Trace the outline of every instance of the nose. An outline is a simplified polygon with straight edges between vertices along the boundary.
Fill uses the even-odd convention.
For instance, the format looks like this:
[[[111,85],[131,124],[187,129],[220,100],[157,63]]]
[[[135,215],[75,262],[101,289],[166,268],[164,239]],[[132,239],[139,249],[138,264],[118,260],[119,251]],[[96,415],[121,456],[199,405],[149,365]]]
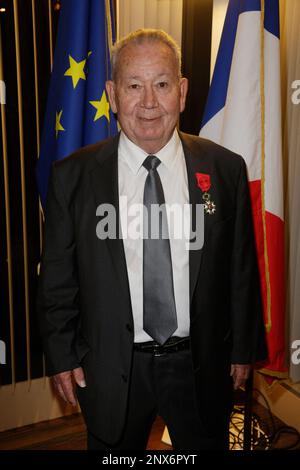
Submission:
[[[158,102],[155,91],[152,86],[153,85],[147,85],[144,87],[144,91],[142,99],[142,106],[148,109],[154,108],[158,106]]]

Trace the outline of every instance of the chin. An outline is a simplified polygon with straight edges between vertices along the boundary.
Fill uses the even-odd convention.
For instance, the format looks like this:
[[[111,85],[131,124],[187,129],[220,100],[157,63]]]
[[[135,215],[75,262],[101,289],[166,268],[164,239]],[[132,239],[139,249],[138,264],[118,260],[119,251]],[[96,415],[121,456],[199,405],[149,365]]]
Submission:
[[[152,130],[148,129],[147,131],[143,130],[142,132],[136,133],[136,137],[141,141],[160,141],[164,139],[164,135],[160,132],[157,130]]]

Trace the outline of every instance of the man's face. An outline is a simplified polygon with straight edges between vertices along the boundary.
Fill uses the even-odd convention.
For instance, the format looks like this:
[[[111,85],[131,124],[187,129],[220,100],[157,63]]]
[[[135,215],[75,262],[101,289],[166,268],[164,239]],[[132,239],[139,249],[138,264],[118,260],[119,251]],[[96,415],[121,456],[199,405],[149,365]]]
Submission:
[[[112,111],[118,114],[118,119],[122,129],[129,139],[149,154],[153,154],[159,151],[169,140],[176,126],[180,114],[184,109],[187,90],[188,86],[186,78],[179,79],[175,59],[171,50],[167,45],[159,42],[146,42],[140,45],[128,45],[121,52],[116,82],[108,81],[106,85]]]

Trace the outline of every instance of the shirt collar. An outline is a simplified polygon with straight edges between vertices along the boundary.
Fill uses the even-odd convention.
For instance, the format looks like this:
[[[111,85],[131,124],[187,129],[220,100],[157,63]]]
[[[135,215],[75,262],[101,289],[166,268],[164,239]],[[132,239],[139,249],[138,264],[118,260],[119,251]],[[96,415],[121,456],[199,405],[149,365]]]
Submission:
[[[119,158],[126,163],[134,174],[137,174],[143,163],[145,159],[149,154],[132,142],[126,135],[123,131],[121,131],[118,150]],[[180,147],[181,142],[178,133],[177,129],[175,129],[172,136],[168,142],[160,151],[155,154],[167,168],[167,169],[171,170],[173,166]]]

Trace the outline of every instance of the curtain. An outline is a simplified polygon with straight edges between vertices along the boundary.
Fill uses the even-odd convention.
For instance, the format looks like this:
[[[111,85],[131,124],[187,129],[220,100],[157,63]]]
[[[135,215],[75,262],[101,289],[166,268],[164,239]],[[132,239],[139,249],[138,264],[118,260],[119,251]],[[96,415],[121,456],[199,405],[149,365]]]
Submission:
[[[118,22],[118,37],[120,38],[137,29],[142,28],[156,28],[163,29],[172,36],[173,36],[180,46],[181,44],[182,16],[183,0],[117,0]]]

